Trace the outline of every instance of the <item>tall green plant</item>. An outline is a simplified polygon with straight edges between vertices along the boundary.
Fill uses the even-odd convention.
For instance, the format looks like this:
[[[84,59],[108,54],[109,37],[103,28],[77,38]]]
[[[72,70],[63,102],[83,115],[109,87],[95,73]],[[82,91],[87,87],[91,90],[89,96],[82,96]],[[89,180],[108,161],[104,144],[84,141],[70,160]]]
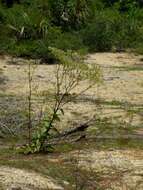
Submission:
[[[54,97],[54,103],[52,107],[50,108],[51,112],[45,117],[42,119],[37,130],[34,134],[31,143],[24,147],[24,153],[32,153],[51,150],[52,147],[48,144],[48,145],[44,142],[46,142],[50,139],[51,135],[50,134],[51,130],[53,130],[57,131],[56,127],[55,126],[55,122],[60,121],[60,118],[61,114],[64,114],[64,105],[69,103],[71,100],[66,96],[73,92],[74,89],[78,86],[79,86],[82,81],[87,81],[87,85],[86,88],[82,89],[81,91],[74,95],[76,97],[86,91],[92,87],[96,84],[100,82],[101,76],[99,67],[97,67],[90,65],[90,66],[86,64],[80,59],[78,54],[71,52],[64,52],[58,49],[53,48],[49,48],[49,49],[54,56],[58,63],[55,68],[56,68],[55,73],[55,82],[54,86],[53,86],[55,90]]]

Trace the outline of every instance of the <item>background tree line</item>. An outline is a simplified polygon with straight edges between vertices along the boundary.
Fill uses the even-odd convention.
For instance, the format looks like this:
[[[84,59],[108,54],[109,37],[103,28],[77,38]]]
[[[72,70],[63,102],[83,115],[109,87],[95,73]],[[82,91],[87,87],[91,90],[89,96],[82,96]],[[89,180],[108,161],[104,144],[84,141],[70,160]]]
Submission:
[[[55,1],[51,0],[1,0],[0,7],[0,52],[13,54],[17,56],[26,56],[42,58],[45,60],[52,60],[52,56],[48,51],[48,47],[55,47],[64,50],[70,49],[79,51],[83,53],[89,51],[123,51],[129,48],[142,52],[143,30],[143,0],[96,0],[59,0]]]

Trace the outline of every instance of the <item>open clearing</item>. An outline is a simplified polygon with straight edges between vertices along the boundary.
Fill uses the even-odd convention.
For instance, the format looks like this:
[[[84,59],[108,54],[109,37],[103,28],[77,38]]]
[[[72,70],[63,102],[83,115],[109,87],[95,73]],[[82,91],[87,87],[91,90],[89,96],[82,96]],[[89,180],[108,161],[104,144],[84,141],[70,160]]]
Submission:
[[[37,155],[26,159],[24,156],[10,155],[12,151],[0,154],[0,188],[8,187],[12,189],[9,185],[11,179],[15,185],[18,184],[19,189],[23,190],[33,188],[45,189],[46,187],[37,186],[33,187],[33,174],[29,174],[25,173],[31,180],[28,185],[26,181],[18,183],[19,179],[16,173],[18,170],[13,168],[9,168],[7,166],[19,168],[32,169],[36,172],[38,177],[41,173],[47,176],[50,176],[54,169],[56,175],[51,177],[56,178],[58,183],[60,182],[62,187],[65,189],[76,189],[75,184],[77,180],[76,172],[72,169],[72,159],[76,159],[79,161],[76,164],[81,171],[82,169],[82,176],[84,173],[85,178],[80,178],[81,184],[86,178],[87,183],[84,189],[88,189],[95,190],[95,186],[97,187],[98,182],[103,189],[139,190],[143,190],[143,150],[139,148],[138,143],[135,148],[133,147],[129,148],[120,146],[118,149],[113,147],[112,150],[97,150],[93,139],[92,143],[84,142],[83,151],[71,150],[61,155],[60,150],[57,155]],[[98,115],[103,120],[110,119],[115,126],[119,123],[123,123],[125,128],[129,123],[134,129],[134,134],[138,135],[142,137],[143,133],[142,125],[143,123],[143,57],[127,53],[98,53],[87,56],[87,64],[96,64],[100,66],[103,74],[103,83],[93,88],[73,101],[68,105],[65,106],[65,113],[60,124],[58,123],[59,131],[83,122],[90,118],[94,115]],[[28,85],[27,72],[28,65],[26,64],[29,60],[17,59],[6,56],[0,56],[0,69],[2,72],[0,79],[2,82],[1,86],[0,101],[1,109],[6,109],[9,103],[14,106],[15,112],[18,111],[20,103],[14,102],[21,97],[25,99],[27,92]],[[39,65],[35,68],[33,84],[36,93],[45,91],[45,89],[50,92],[51,88],[51,81],[54,81],[54,75],[55,65]],[[93,124],[88,130],[87,138],[95,135],[96,125]],[[115,138],[119,135],[115,128],[109,135],[111,138]],[[85,82],[72,93],[76,93],[86,86]],[[3,152],[7,145],[0,141],[1,146],[0,148]],[[95,172],[95,175],[86,177],[85,173]],[[97,173],[102,173],[102,178],[98,181]],[[9,97],[17,99],[13,102],[9,101]],[[64,181],[65,178],[64,173],[70,176]],[[143,144],[143,140],[140,138],[140,144]],[[82,142],[80,142],[79,149],[82,147]],[[46,180],[44,177],[39,181]],[[12,173],[13,179],[11,177],[10,172]],[[125,144],[129,142],[126,140]]]
[[[96,102],[99,101],[100,103],[100,114],[103,117],[107,117],[122,116],[122,118],[127,120],[126,115],[124,111],[128,107],[134,112],[133,123],[134,125],[138,125],[142,122],[143,94],[143,60],[141,56],[136,56],[132,54],[124,53],[98,53],[87,56],[87,63],[92,64],[96,64],[100,66],[103,74],[103,82],[102,84],[91,89],[87,92],[78,98],[78,100],[69,104],[64,108],[67,110],[64,119],[63,117],[64,122],[62,124],[63,127],[69,126],[69,122],[74,121],[74,122],[83,121],[84,117],[86,119],[95,114],[97,110]],[[28,82],[27,71],[28,67],[26,64],[29,60],[17,59],[5,56],[0,58],[0,68],[3,72],[3,74],[5,81],[4,85],[1,87],[5,96],[7,95],[19,97],[26,97],[28,89]],[[48,91],[50,93],[54,79],[54,72],[56,66],[52,65],[38,65],[35,69],[34,73],[33,82],[33,91],[35,94],[41,92]],[[86,83],[82,83],[73,93],[76,93],[83,89],[86,85]],[[1,97],[4,98],[4,96]]]

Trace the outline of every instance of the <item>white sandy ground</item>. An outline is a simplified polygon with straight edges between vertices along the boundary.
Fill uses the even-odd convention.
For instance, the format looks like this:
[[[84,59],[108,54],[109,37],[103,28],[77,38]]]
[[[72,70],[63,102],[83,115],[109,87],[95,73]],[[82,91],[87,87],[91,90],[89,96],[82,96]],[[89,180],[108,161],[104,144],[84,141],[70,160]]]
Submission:
[[[143,69],[138,70],[136,69],[133,70],[123,69],[123,67],[136,67],[143,68],[142,56],[138,56],[127,53],[98,53],[87,56],[87,63],[100,65],[103,73],[103,84],[96,88],[90,90],[84,94],[92,99],[97,98],[108,101],[120,101],[125,103],[128,102],[140,106],[143,102]],[[111,172],[111,174],[116,170],[123,173],[121,176],[121,183],[117,180],[113,180],[111,186],[113,187],[107,190],[115,189],[113,190],[143,190],[143,152],[141,151],[109,151],[96,151],[91,149],[80,152],[74,152],[70,155],[79,159],[79,166],[87,170],[102,171],[106,176],[106,171],[109,175],[109,168]],[[27,89],[27,67],[24,60],[20,59],[13,60],[19,64],[10,64],[12,60],[9,56],[0,57],[0,69],[2,69],[4,75],[7,79],[5,84],[3,87],[5,93],[20,96],[25,96]],[[51,187],[60,188],[55,182],[49,178],[46,178],[38,174],[12,168],[0,167],[0,180],[8,187],[11,182],[25,185],[29,184],[33,186],[37,183],[37,187],[41,188],[46,188],[46,186],[51,185]],[[73,102],[65,107],[66,112],[62,124],[58,127],[64,128],[68,125],[85,120],[93,115],[97,110],[96,105],[90,101],[80,101],[75,103]],[[41,91],[49,88],[49,81],[53,79],[55,65],[39,65],[35,72],[34,83],[38,85],[38,89]],[[115,116],[122,116],[124,119],[126,113],[121,109],[117,109],[117,106],[103,105],[102,108],[101,117],[108,117],[112,118]],[[143,115],[136,115],[135,113],[133,121],[134,125],[142,125]],[[78,88],[79,90],[84,87],[84,84]],[[26,185],[24,190],[27,190]],[[139,131],[140,134],[142,131]]]
[[[100,172],[104,176],[107,181],[103,181],[104,187],[107,187],[104,189],[121,190],[143,190],[143,152],[132,151],[126,150],[103,151],[96,151],[93,149],[89,149],[91,150],[80,151],[76,151],[71,154],[75,157],[78,158],[78,165],[83,169],[87,170],[91,172],[93,171]],[[118,172],[118,176],[116,178],[116,176]],[[109,181],[106,179],[110,179]]]
[[[87,62],[92,64],[96,64],[100,66],[103,73],[104,80],[102,85],[98,88],[98,92],[101,98],[109,100],[129,101],[133,103],[139,103],[143,97],[143,90],[142,86],[143,82],[143,69],[139,71],[137,70],[130,71],[122,70],[118,67],[126,67],[139,66],[143,66],[143,61],[140,60],[140,56],[136,56],[132,54],[122,53],[96,53],[98,54],[88,55]],[[0,67],[3,71],[8,80],[6,88],[6,92],[15,94],[20,95],[26,93],[27,81],[27,68],[29,67],[24,64],[28,62],[21,59],[14,59],[18,64],[16,65],[11,63],[12,58],[6,56],[1,58],[0,59]],[[35,70],[35,74],[34,83],[38,84],[39,90],[44,90],[50,85],[49,80],[53,80],[55,65],[39,65]],[[90,90],[87,94],[96,96],[97,92],[97,88]],[[85,87],[83,86],[78,89]],[[118,68],[112,68],[116,67]]]
[[[63,190],[63,188],[59,185],[50,177],[45,177],[37,173],[31,172],[25,171],[27,170],[18,169],[10,167],[8,167],[0,166],[0,184],[2,184],[4,189],[9,190],[37,190],[41,189],[46,190]]]
[[[142,56],[137,56],[133,54],[125,53],[98,53],[87,56],[86,62],[90,64],[96,64],[100,66],[103,74],[103,83],[97,87],[91,89],[83,95],[89,97],[88,101],[79,101],[75,103],[71,103],[65,107],[65,116],[63,119],[62,128],[64,128],[72,121],[78,121],[91,116],[92,115],[97,112],[96,105],[92,102],[89,100],[99,99],[103,101],[118,101],[123,103],[127,103],[135,104],[139,107],[143,102],[143,65]],[[29,60],[17,59],[6,56],[2,56],[0,59],[0,67],[3,71],[3,73],[7,80],[4,86],[5,93],[9,94],[13,94],[18,96],[22,96],[26,95],[27,91],[28,85],[27,71],[28,67],[26,64]],[[34,75],[33,85],[37,91],[44,91],[50,89],[52,85],[51,83],[54,79],[55,65],[38,65],[35,70]],[[107,105],[102,105],[102,117],[108,117],[121,116],[123,120],[126,116],[126,113],[121,109],[116,109],[117,106]],[[134,118],[133,121],[134,125],[139,125],[142,121],[142,115],[138,115],[134,114]],[[74,92],[76,93],[81,90],[85,88],[86,83],[82,83],[82,85],[78,86]],[[142,69],[127,70],[133,67],[141,68]]]

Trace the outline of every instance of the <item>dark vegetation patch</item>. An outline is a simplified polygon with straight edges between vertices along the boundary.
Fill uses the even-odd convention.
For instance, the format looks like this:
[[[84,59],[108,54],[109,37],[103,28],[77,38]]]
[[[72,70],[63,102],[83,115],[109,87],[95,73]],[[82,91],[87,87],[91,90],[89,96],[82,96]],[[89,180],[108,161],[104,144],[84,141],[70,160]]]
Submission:
[[[135,49],[142,54],[143,49],[142,45],[143,40],[142,36],[143,16],[142,2],[138,0],[130,1],[121,1],[117,0],[115,1],[107,0],[109,1],[100,0],[96,1],[92,0],[88,1],[74,0],[63,1],[59,0],[55,2],[50,0],[43,1],[41,0],[25,0],[18,3],[14,1],[10,6],[4,1],[0,5],[0,25],[1,29],[0,34],[0,53],[8,53],[17,56],[37,58],[41,58],[45,62],[53,62],[54,58],[48,50],[48,47],[54,47],[65,50],[69,49],[78,51],[81,53],[103,51],[123,51],[129,48],[131,49]]]

